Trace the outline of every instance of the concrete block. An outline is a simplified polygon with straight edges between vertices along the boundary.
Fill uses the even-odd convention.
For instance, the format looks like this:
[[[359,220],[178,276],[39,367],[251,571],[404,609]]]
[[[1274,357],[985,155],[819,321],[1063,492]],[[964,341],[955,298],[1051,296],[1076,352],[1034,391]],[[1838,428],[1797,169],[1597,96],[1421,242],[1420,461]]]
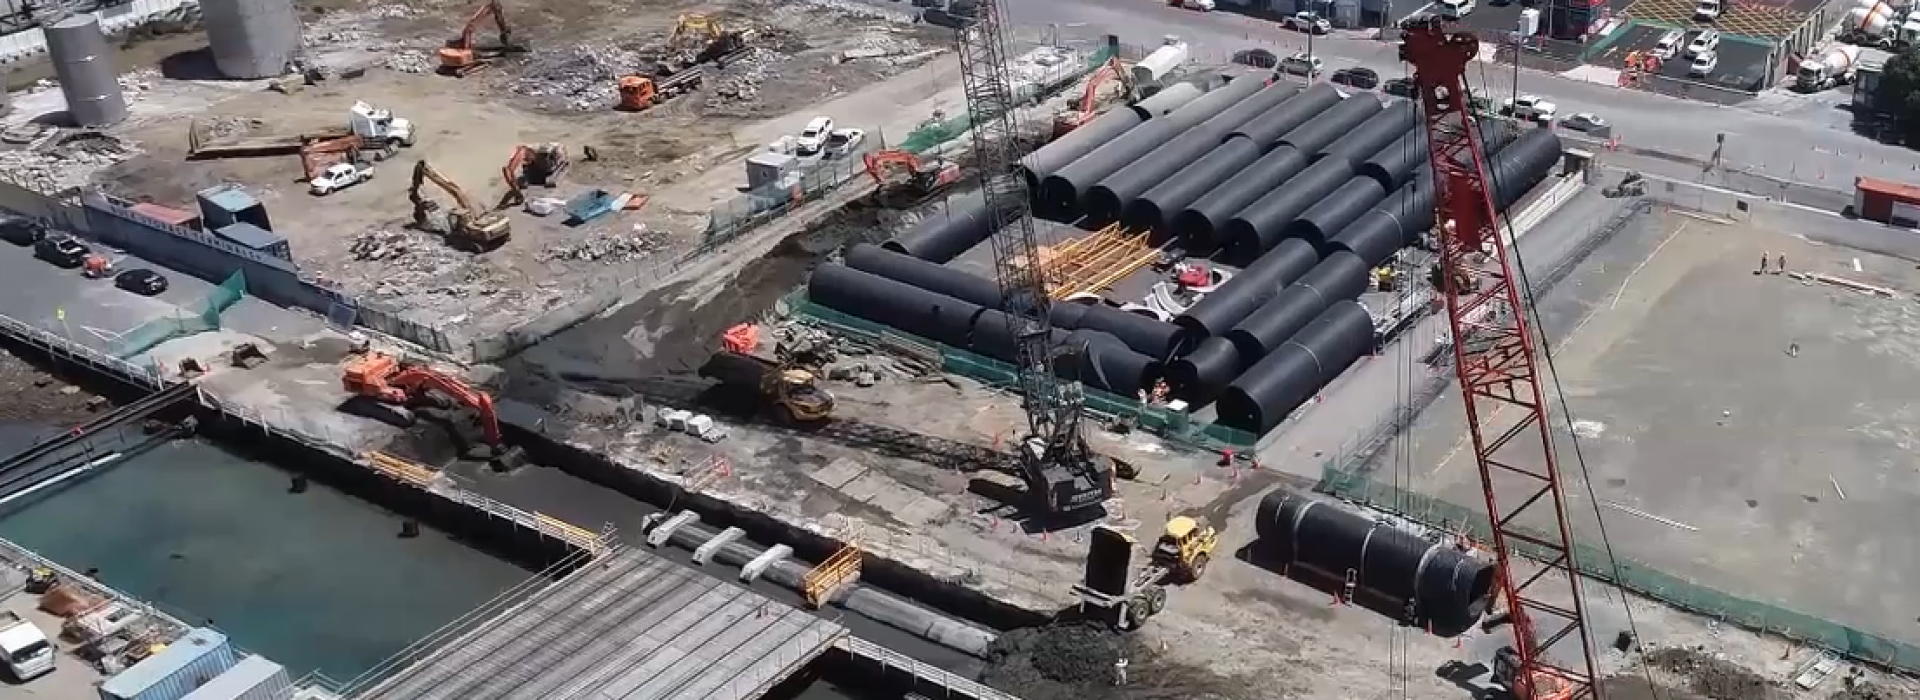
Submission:
[[[808,473],[810,478],[830,488],[841,489],[848,483],[866,473],[868,468],[857,460],[842,457],[831,462],[823,468]]]
[[[665,544],[675,531],[680,527],[689,523],[698,522],[699,518],[698,514],[691,511],[681,511],[655,527],[647,533],[647,543],[651,546],[657,548]]]
[[[945,516],[951,509],[950,505],[937,499],[923,495],[918,495],[902,509],[893,513],[894,517],[902,522],[911,526],[922,526]]]
[[[772,547],[743,566],[740,576],[741,581],[750,583],[755,580],[766,570],[773,565],[784,560],[792,555],[792,549],[789,545],[780,544]]]
[[[867,502],[884,489],[893,484],[893,480],[884,474],[869,471],[840,488],[841,492],[850,498],[863,502]]]
[[[713,554],[726,545],[741,538],[744,534],[743,530],[737,527],[728,527],[697,548],[692,556],[692,561],[697,564],[704,564],[709,561]]]

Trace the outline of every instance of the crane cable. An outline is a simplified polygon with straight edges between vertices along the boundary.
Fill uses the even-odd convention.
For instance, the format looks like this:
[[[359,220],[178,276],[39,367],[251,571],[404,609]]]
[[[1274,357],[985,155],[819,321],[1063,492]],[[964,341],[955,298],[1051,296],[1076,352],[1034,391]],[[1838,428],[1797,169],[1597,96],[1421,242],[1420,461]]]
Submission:
[[[1608,534],[1598,497],[1593,485],[1568,402],[1553,355],[1553,344],[1547,341],[1544,325],[1530,324],[1541,341],[1538,345],[1552,388],[1553,402],[1558,404],[1560,414],[1566,425],[1575,463],[1595,517],[1599,537],[1603,546],[1614,587],[1620,591],[1628,629],[1637,644],[1639,635],[1631,603],[1622,587],[1622,569]],[[1536,320],[1540,319],[1537,299],[1518,245],[1517,234],[1509,217],[1502,215],[1496,217],[1510,242],[1508,257],[1513,261],[1524,308],[1516,311]],[[1650,665],[1643,653],[1639,664],[1654,700],[1660,700],[1662,695],[1653,678]],[[1488,166],[1487,172],[1489,195],[1498,196],[1498,173]],[[1582,576],[1570,549],[1568,567],[1570,576]],[[1489,84],[1484,61],[1480,64],[1482,87]],[[1596,697],[1601,678],[1591,678],[1590,682]],[[1462,107],[1469,112],[1471,108],[1471,90]],[[1549,397],[1535,397],[1545,405]],[[1584,653],[1592,654],[1595,650],[1587,649]],[[1575,601],[1584,607],[1585,601]]]

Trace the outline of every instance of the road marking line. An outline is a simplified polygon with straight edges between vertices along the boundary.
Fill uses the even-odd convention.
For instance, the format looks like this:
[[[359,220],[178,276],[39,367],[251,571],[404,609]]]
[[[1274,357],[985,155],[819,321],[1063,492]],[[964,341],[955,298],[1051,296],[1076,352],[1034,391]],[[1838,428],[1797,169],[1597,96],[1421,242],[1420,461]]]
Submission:
[[[1664,240],[1626,276],[1609,305],[1609,309],[1617,308],[1618,302],[1635,276],[1648,264],[1670,243],[1687,228],[1689,222],[1682,222],[1680,226]]]

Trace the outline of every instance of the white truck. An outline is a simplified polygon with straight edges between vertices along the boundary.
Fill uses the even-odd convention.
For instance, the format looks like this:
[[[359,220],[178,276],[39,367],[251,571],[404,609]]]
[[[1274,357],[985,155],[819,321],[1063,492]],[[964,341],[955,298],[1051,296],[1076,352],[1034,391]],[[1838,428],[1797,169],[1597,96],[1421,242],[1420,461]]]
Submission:
[[[337,163],[329,167],[310,181],[310,192],[315,196],[324,196],[371,179],[373,175],[373,168],[353,163]]]
[[[363,101],[357,101],[350,110],[349,125],[352,132],[370,144],[389,144],[401,146],[412,146],[415,140],[414,124],[408,119],[394,116],[389,110],[375,108]]]
[[[1501,107],[1501,113],[1523,121],[1550,123],[1554,121],[1557,113],[1557,105],[1537,95],[1525,94],[1504,100]]]
[[[0,611],[0,654],[4,654],[4,665],[16,681],[25,682],[54,671],[56,660],[56,650],[52,642],[37,626],[11,611]]]
[[[1848,45],[1834,45],[1818,57],[1803,60],[1799,63],[1795,78],[1795,87],[1802,92],[1815,92],[1846,84],[1852,81],[1861,51],[1860,47]]]

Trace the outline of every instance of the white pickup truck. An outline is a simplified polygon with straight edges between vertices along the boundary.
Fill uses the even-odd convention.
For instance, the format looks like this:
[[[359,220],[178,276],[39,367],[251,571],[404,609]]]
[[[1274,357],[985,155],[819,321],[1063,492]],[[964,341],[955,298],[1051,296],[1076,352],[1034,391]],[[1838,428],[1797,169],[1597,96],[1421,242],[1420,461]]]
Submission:
[[[0,612],[0,654],[4,654],[4,665],[16,681],[25,682],[51,672],[55,669],[56,650],[51,641],[37,626],[11,611]]]
[[[1554,121],[1557,111],[1557,105],[1537,95],[1525,94],[1502,101],[1501,113],[1520,120],[1547,123]]]
[[[352,163],[339,163],[329,167],[319,176],[310,180],[310,192],[316,196],[323,196],[373,178],[373,169]]]

